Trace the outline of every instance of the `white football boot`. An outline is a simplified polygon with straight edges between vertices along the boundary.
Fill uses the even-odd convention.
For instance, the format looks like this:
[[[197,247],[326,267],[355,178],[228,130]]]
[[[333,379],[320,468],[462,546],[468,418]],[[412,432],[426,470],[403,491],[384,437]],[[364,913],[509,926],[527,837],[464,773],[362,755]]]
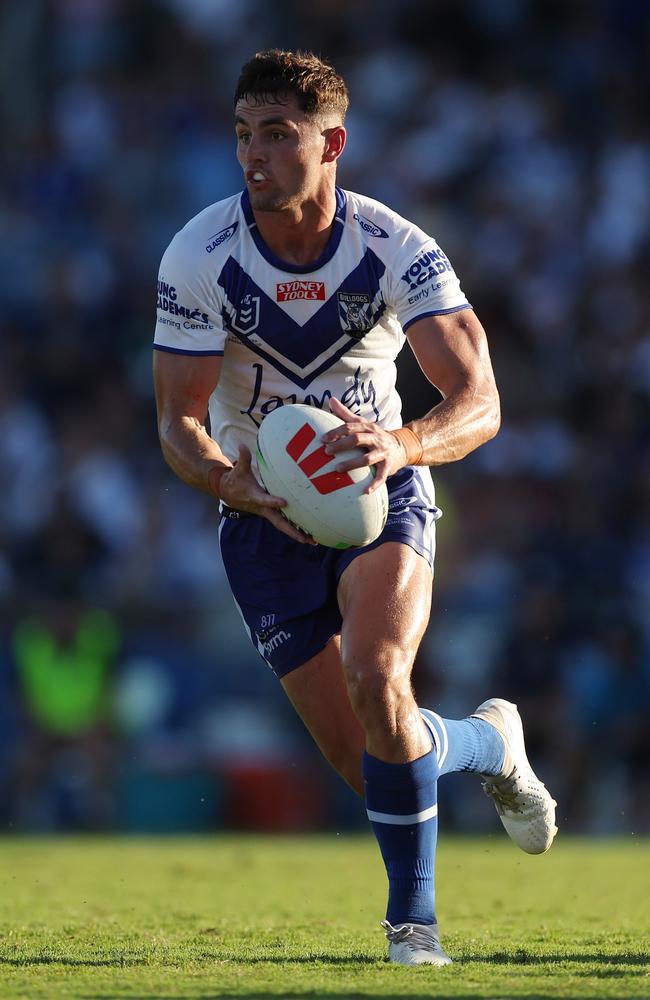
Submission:
[[[497,775],[482,775],[484,792],[494,801],[496,809],[509,836],[524,852],[531,854],[543,854],[550,848],[558,829],[555,823],[555,802],[544,785],[535,775],[526,756],[522,721],[515,704],[499,698],[492,698],[481,704],[471,716],[482,719],[492,725],[503,738],[505,751],[504,761],[501,773]]]
[[[388,956],[390,961],[399,964],[411,966],[422,964],[429,964],[440,966],[452,964],[452,960],[442,948],[439,937],[438,924],[425,925],[407,923],[394,928],[388,921],[383,920],[381,924],[385,931],[386,937],[389,943]]]

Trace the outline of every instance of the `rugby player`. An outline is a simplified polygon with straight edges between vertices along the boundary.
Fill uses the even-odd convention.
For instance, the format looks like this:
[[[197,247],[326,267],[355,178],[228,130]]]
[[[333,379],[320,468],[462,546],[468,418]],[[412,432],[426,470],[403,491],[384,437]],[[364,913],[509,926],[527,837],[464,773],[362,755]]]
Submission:
[[[274,50],[258,53],[243,67],[234,98],[237,157],[246,182],[243,192],[209,206],[175,235],[160,267],[154,363],[160,439],[166,461],[182,480],[220,500],[220,546],[232,591],[252,641],[273,670],[326,759],[364,799],[388,874],[388,905],[384,922],[391,960],[405,965],[450,963],[440,941],[434,903],[434,858],[437,834],[437,780],[455,770],[478,772],[512,840],[530,854],[547,851],[556,832],[554,802],[527,762],[521,720],[514,705],[499,698],[486,701],[464,720],[448,720],[416,704],[410,680],[414,659],[430,614],[437,506],[429,467],[459,460],[496,434],[501,416],[484,329],[462,291],[450,261],[435,240],[379,202],[336,187],[336,168],[346,142],[344,122],[349,99],[344,81],[331,66],[309,53]],[[267,495],[256,478],[255,440],[262,419],[275,408],[292,401],[327,407],[345,424],[323,437],[332,455],[360,445],[364,457],[339,463],[340,469],[376,465],[375,485],[387,482],[391,509],[382,535],[368,547],[341,551],[318,546],[282,517],[283,498]],[[426,376],[444,398],[427,413],[402,427],[394,361],[406,338]]]

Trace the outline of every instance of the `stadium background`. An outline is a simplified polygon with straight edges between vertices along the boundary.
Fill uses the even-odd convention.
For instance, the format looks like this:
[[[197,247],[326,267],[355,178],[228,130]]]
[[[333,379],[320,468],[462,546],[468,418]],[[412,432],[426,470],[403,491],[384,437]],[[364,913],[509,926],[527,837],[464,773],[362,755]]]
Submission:
[[[0,112],[4,142],[0,171],[0,820],[5,831],[363,828],[362,809],[320,762],[274,681],[244,635],[218,562],[214,505],[173,479],[158,450],[149,375],[157,263],[172,234],[202,207],[241,188],[231,128],[231,92],[241,64],[254,50],[273,45],[311,48],[331,59],[348,80],[353,103],[340,183],[383,200],[434,234],[451,257],[489,335],[504,405],[500,437],[463,462],[435,473],[442,507],[434,613],[415,671],[420,699],[454,717],[493,693],[517,700],[526,719],[535,763],[558,797],[563,831],[636,833],[650,830],[650,433],[650,239],[650,10],[644,1],[410,0],[275,2],[256,0],[9,0],[0,8]],[[445,782],[443,829],[492,830],[497,821],[474,781]],[[407,419],[429,407],[433,396],[405,350],[399,375]]]

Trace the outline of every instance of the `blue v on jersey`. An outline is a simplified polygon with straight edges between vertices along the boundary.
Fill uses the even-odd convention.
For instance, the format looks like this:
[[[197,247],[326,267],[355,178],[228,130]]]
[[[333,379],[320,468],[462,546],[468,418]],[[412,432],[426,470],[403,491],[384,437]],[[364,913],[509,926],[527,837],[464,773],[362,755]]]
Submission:
[[[176,234],[163,257],[159,273],[155,349],[187,355],[224,356],[220,380],[209,404],[211,433],[230,460],[236,460],[240,443],[247,444],[254,456],[257,429],[266,415],[281,404],[299,402],[326,408],[333,394],[358,415],[393,430],[401,425],[401,403],[397,393],[395,359],[405,341],[404,332],[419,319],[470,308],[448,258],[433,239],[377,201],[337,188],[337,209],[331,237],[320,258],[306,266],[291,265],[275,257],[260,237],[246,191],[207,207]]]

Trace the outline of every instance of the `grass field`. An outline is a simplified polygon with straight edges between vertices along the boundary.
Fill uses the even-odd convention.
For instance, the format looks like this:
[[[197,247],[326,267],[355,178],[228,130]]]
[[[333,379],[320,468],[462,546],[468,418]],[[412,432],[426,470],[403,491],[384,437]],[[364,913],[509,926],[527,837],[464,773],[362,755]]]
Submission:
[[[6,839],[0,842],[0,997],[154,998],[264,998],[468,997],[650,997],[650,843],[646,841],[559,841],[548,856],[530,859],[503,838],[443,841],[438,860],[438,909],[445,946],[456,962],[451,967],[410,969],[387,964],[379,920],[384,914],[384,876],[374,842],[364,837],[270,838],[228,836],[209,839]]]

